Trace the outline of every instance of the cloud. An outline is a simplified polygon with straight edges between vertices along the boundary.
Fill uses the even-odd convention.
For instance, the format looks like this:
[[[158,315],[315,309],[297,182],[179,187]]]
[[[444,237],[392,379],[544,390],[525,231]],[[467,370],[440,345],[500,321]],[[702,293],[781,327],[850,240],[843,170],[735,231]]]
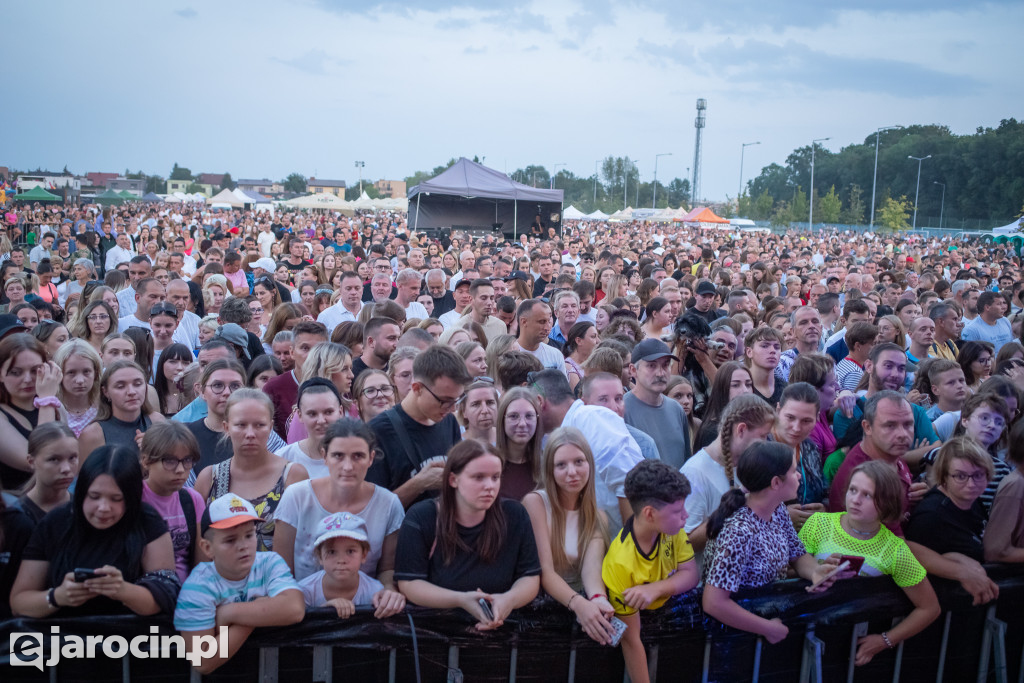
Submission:
[[[751,39],[737,47],[730,39],[711,48],[699,51],[698,58],[707,68],[733,83],[758,84],[773,89],[783,85],[808,90],[835,90],[882,94],[900,97],[960,96],[976,94],[983,85],[982,81],[970,76],[945,72],[910,62],[876,57],[855,57],[831,54],[792,41],[779,45]],[[684,55],[676,54],[674,59],[681,63]]]
[[[325,74],[325,66],[329,63],[336,63],[338,61],[331,57],[321,50],[315,49],[297,57],[290,59],[286,59],[274,58],[274,61],[291,67],[310,75],[321,75]]]
[[[173,12],[181,18],[190,19],[194,18],[198,16],[198,12],[190,7],[179,9]]]
[[[480,47],[468,46],[463,50],[464,54],[471,55],[475,55],[484,54],[488,51],[486,47]]]

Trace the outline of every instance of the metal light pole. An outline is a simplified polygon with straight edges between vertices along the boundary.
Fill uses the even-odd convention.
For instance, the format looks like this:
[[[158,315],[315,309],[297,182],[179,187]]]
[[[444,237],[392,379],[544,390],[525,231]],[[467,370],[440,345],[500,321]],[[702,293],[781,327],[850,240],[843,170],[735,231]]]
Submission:
[[[812,140],[811,178],[810,179],[809,202],[810,211],[809,212],[809,230],[813,230],[813,211],[814,189],[813,185],[814,171],[814,163],[816,143],[824,141],[830,140],[830,137]]]
[[[919,165],[916,188],[915,195],[915,200],[913,220],[913,229],[916,230],[916,219],[918,208],[919,189],[921,169],[923,161],[932,157],[929,155],[920,158],[908,155],[909,159],[917,160]]]
[[[564,163],[558,163],[553,165],[553,170],[550,183],[550,189],[555,189],[555,177],[557,174],[557,170],[559,166],[565,167],[568,164]]]
[[[940,207],[940,223],[939,228],[942,229],[943,225],[944,203],[945,183],[941,183],[937,181],[933,181],[933,184],[939,184],[942,188],[942,197]]]
[[[876,130],[876,145],[874,166],[872,191],[871,212],[869,220],[869,230],[873,230],[873,221],[875,213],[875,202],[877,178],[877,169],[879,150],[879,140],[880,132],[902,128],[902,126],[895,126],[881,127]]]
[[[673,153],[661,153],[655,155],[654,175],[653,188],[652,205],[652,209],[656,209],[656,201],[657,179],[657,174],[658,158],[661,156],[671,156]]]
[[[746,146],[760,145],[762,143],[758,141],[759,142],[742,143],[741,150],[740,180],[740,182],[737,197],[737,210],[738,206],[739,198],[742,194],[743,190],[743,177],[744,155]]]
[[[359,169],[359,187],[360,197],[362,194],[362,180],[361,175],[363,167],[365,167],[365,161],[355,161],[355,167]]]
[[[636,196],[636,202],[639,209],[639,199],[640,181],[639,170],[637,165],[635,161],[632,161],[634,169],[636,169],[637,173]]]
[[[596,193],[598,181],[598,177],[599,171],[598,171],[600,160],[596,160],[595,163],[594,186],[593,192],[594,194],[593,198],[594,206],[595,211],[596,209]]]

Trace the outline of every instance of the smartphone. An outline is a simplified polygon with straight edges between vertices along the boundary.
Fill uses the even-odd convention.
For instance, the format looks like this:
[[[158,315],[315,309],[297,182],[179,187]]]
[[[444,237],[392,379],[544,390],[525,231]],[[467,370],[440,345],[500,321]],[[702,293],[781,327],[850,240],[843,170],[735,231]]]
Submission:
[[[840,559],[841,562],[849,562],[850,567],[849,568],[859,574],[865,559],[863,556],[842,555]]]
[[[814,582],[809,588],[815,588],[834,576],[850,567],[850,563],[847,561],[843,561],[837,566],[819,580]]]
[[[490,621],[494,621],[494,615],[489,602],[484,598],[479,598],[478,603],[481,607],[486,617]]]
[[[81,568],[76,568],[74,571],[74,578],[75,582],[82,582],[93,579],[101,578],[102,575],[96,573],[93,569]]]
[[[611,647],[616,647],[619,643],[623,635],[627,629],[626,623],[617,617],[613,616],[610,621],[615,633],[610,644]]]

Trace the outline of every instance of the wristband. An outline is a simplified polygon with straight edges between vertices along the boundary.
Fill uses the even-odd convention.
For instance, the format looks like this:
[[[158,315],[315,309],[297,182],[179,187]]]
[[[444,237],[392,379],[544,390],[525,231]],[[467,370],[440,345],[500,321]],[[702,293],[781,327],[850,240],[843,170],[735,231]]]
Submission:
[[[578,593],[574,593],[570,598],[566,605],[567,609],[570,609],[571,612],[571,604],[573,599],[580,596],[579,595]]]
[[[58,410],[62,405],[59,399],[54,396],[48,396],[46,397],[36,397],[33,402],[34,406],[37,408],[48,407],[52,407]]]
[[[882,632],[881,636],[887,648],[892,649],[895,647],[889,638],[887,632]]]
[[[46,599],[48,606],[54,609],[60,609],[60,607],[56,600],[55,592],[57,587],[53,587],[48,591],[46,595]]]
[[[603,598],[607,599],[607,595],[600,593],[594,593],[590,598],[590,600],[594,600],[596,599]]]

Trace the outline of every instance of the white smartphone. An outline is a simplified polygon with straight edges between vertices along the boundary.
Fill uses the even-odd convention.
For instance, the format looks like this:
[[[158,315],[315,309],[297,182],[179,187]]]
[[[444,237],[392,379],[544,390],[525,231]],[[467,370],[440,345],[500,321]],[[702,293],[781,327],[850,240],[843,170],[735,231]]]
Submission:
[[[615,633],[609,646],[614,647],[618,645],[623,635],[628,628],[626,623],[617,617],[613,616],[610,621]]]

